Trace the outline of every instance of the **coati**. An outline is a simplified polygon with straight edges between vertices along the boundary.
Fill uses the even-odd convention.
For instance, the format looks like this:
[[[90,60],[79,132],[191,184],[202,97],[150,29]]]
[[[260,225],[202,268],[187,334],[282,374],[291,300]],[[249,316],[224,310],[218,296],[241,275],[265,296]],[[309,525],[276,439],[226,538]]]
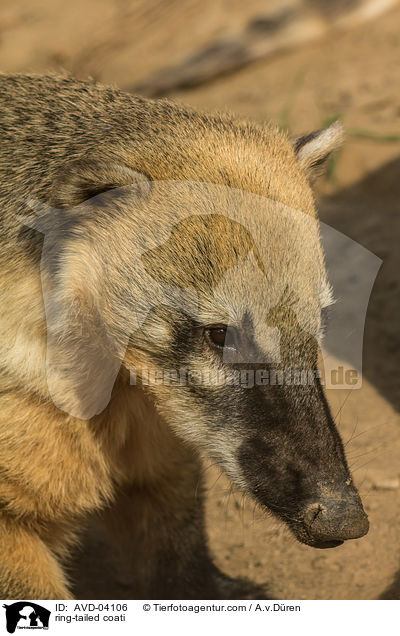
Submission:
[[[228,115],[203,114],[166,100],[151,101],[91,82],[78,81],[66,76],[0,75],[1,344],[0,449],[0,596],[7,598],[54,599],[72,597],[63,564],[87,514],[101,510],[139,584],[138,596],[145,598],[240,598],[258,594],[249,582],[232,580],[215,567],[209,553],[204,522],[201,456],[215,461],[242,490],[286,523],[300,541],[316,547],[332,547],[368,532],[368,521],[347,466],[342,443],[334,423],[317,372],[306,385],[264,381],[271,369],[317,369],[322,309],[330,300],[310,180],[312,174],[343,140],[340,123],[292,142],[274,127],[245,122]],[[248,386],[240,382],[252,370],[260,380]],[[149,372],[163,381],[148,382]]]

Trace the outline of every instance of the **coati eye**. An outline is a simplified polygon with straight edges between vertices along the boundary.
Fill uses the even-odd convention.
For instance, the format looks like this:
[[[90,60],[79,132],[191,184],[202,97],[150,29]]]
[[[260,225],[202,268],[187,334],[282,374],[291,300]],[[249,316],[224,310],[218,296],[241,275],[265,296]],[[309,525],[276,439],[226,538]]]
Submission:
[[[221,349],[227,347],[233,349],[237,349],[237,344],[236,329],[225,325],[216,325],[205,328],[205,332],[207,339],[211,345],[217,348]]]

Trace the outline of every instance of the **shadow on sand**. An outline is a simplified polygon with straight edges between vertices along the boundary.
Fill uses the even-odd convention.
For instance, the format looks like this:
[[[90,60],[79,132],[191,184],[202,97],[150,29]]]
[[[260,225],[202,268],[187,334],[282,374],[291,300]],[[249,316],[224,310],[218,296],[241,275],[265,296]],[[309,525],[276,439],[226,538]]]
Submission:
[[[322,200],[319,207],[321,220],[360,244],[381,258],[383,262],[376,279],[368,307],[364,337],[363,375],[396,409],[400,411],[400,392],[398,388],[398,366],[400,350],[400,251],[399,247],[400,233],[400,158],[397,158],[364,178],[353,186],[342,190],[333,196]],[[351,276],[351,262],[349,265],[349,276]]]

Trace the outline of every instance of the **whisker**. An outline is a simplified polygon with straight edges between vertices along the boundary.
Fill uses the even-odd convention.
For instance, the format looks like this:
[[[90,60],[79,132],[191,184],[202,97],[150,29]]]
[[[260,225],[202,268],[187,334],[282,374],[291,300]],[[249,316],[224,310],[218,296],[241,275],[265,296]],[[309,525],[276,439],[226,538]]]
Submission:
[[[339,416],[343,409],[346,403],[353,391],[354,390],[350,389],[341,406],[336,414],[333,419],[334,419],[335,423],[338,416]]]
[[[385,448],[385,445],[381,445],[374,448],[355,455],[348,454],[347,456],[350,461],[352,461],[359,458],[364,456],[375,452],[381,450]]]
[[[361,469],[372,462],[375,458],[375,457],[366,462],[360,466],[359,466],[356,468],[355,469],[351,468],[352,472],[354,473],[359,470]],[[379,454],[382,455],[382,453]]]
[[[358,418],[356,418],[356,423],[351,435],[349,439],[344,443],[344,447],[345,447],[354,439],[355,439],[354,435],[358,425]]]
[[[359,432],[357,435],[353,436],[351,436],[347,442],[343,445],[345,446],[356,439],[365,434],[368,433],[381,426],[381,424],[378,424]]]

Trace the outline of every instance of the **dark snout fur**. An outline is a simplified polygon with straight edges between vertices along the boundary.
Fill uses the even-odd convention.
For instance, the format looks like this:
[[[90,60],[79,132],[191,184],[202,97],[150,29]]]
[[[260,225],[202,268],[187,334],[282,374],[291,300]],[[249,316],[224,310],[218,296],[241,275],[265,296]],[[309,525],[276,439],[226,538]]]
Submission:
[[[251,427],[252,434],[241,446],[238,457],[245,478],[254,497],[262,504],[287,523],[299,541],[318,548],[334,547],[346,540],[360,537],[368,533],[369,523],[357,491],[353,483],[345,457],[342,442],[328,407],[320,382],[316,381],[314,387],[269,387],[268,391],[274,393],[275,417],[253,417]]]

